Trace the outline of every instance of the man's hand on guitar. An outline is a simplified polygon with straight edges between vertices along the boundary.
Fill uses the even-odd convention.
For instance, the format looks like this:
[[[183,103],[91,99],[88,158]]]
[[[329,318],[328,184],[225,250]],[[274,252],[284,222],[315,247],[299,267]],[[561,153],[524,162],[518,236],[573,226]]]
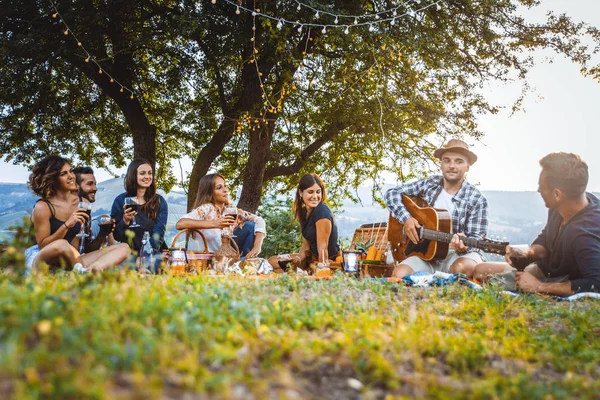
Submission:
[[[414,243],[417,244],[419,241],[419,236],[417,230],[417,228],[421,228],[422,227],[419,223],[416,218],[410,217],[404,224],[404,232],[407,237]]]
[[[456,252],[463,253],[461,252],[465,252],[469,249],[468,248],[460,238],[459,236],[467,238],[466,237],[466,235],[462,233],[458,233],[453,235],[452,240],[450,244],[451,248]]]

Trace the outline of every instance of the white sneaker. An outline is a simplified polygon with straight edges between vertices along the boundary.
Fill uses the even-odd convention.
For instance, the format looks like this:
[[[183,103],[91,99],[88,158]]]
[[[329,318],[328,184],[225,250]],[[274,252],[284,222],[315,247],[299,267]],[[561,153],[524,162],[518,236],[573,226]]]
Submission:
[[[81,263],[76,263],[73,267],[73,271],[80,274],[85,274],[89,272],[88,269],[84,268]]]

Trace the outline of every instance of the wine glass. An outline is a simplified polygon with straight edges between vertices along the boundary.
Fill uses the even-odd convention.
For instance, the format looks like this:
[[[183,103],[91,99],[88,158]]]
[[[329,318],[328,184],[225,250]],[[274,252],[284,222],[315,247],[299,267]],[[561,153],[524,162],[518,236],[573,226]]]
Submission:
[[[82,238],[88,237],[89,235],[85,232],[85,228],[87,225],[87,221],[90,221],[92,206],[91,208],[91,203],[80,201],[78,204],[78,209],[83,211],[87,213],[88,214],[88,218],[86,222],[82,224],[81,225],[80,232],[75,236]]]
[[[230,207],[225,207],[223,211],[223,217],[232,216],[237,223],[238,210],[236,207],[228,206]],[[235,223],[234,226],[230,227],[231,231],[230,237],[236,237],[233,233]]]
[[[126,197],[125,200],[124,205],[125,203],[126,208],[132,209],[136,212],[139,213],[140,207],[137,197]],[[135,214],[132,218],[132,221],[128,228],[133,228],[140,227],[140,225],[136,223]]]
[[[112,229],[113,222],[111,216],[107,214],[102,214],[98,219],[98,223],[100,230],[99,235],[105,235],[105,236],[111,233]]]

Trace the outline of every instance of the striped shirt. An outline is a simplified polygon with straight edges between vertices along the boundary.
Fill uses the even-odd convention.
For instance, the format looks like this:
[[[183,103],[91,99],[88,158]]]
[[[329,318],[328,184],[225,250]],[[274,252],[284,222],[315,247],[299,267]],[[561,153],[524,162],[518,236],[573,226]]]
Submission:
[[[488,225],[488,204],[486,199],[477,188],[464,180],[462,185],[458,192],[452,197],[452,201],[455,207],[452,216],[452,233],[463,233],[468,237],[480,240],[486,236]],[[400,222],[405,223],[411,216],[402,202],[402,195],[417,196],[421,198],[432,206],[441,192],[443,187],[443,181],[442,176],[437,175],[428,178],[401,185],[388,190],[385,195],[385,201],[391,215]]]

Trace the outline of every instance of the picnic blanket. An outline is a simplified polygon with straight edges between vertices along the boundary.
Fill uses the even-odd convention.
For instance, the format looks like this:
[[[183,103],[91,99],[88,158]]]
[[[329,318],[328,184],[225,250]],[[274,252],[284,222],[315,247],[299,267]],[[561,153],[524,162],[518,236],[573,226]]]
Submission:
[[[399,281],[406,286],[417,287],[423,287],[442,286],[457,283],[467,286],[475,290],[484,290],[481,285],[468,279],[465,274],[453,274],[436,271],[433,273],[419,271],[405,277],[400,280],[395,281],[391,281],[387,278],[372,278],[373,280],[389,282],[395,282]],[[600,299],[600,293],[588,292],[584,292],[565,297],[555,296],[543,296],[556,301],[574,301],[585,298],[589,298]],[[504,290],[501,293],[512,296],[520,296],[524,294],[522,293]]]

